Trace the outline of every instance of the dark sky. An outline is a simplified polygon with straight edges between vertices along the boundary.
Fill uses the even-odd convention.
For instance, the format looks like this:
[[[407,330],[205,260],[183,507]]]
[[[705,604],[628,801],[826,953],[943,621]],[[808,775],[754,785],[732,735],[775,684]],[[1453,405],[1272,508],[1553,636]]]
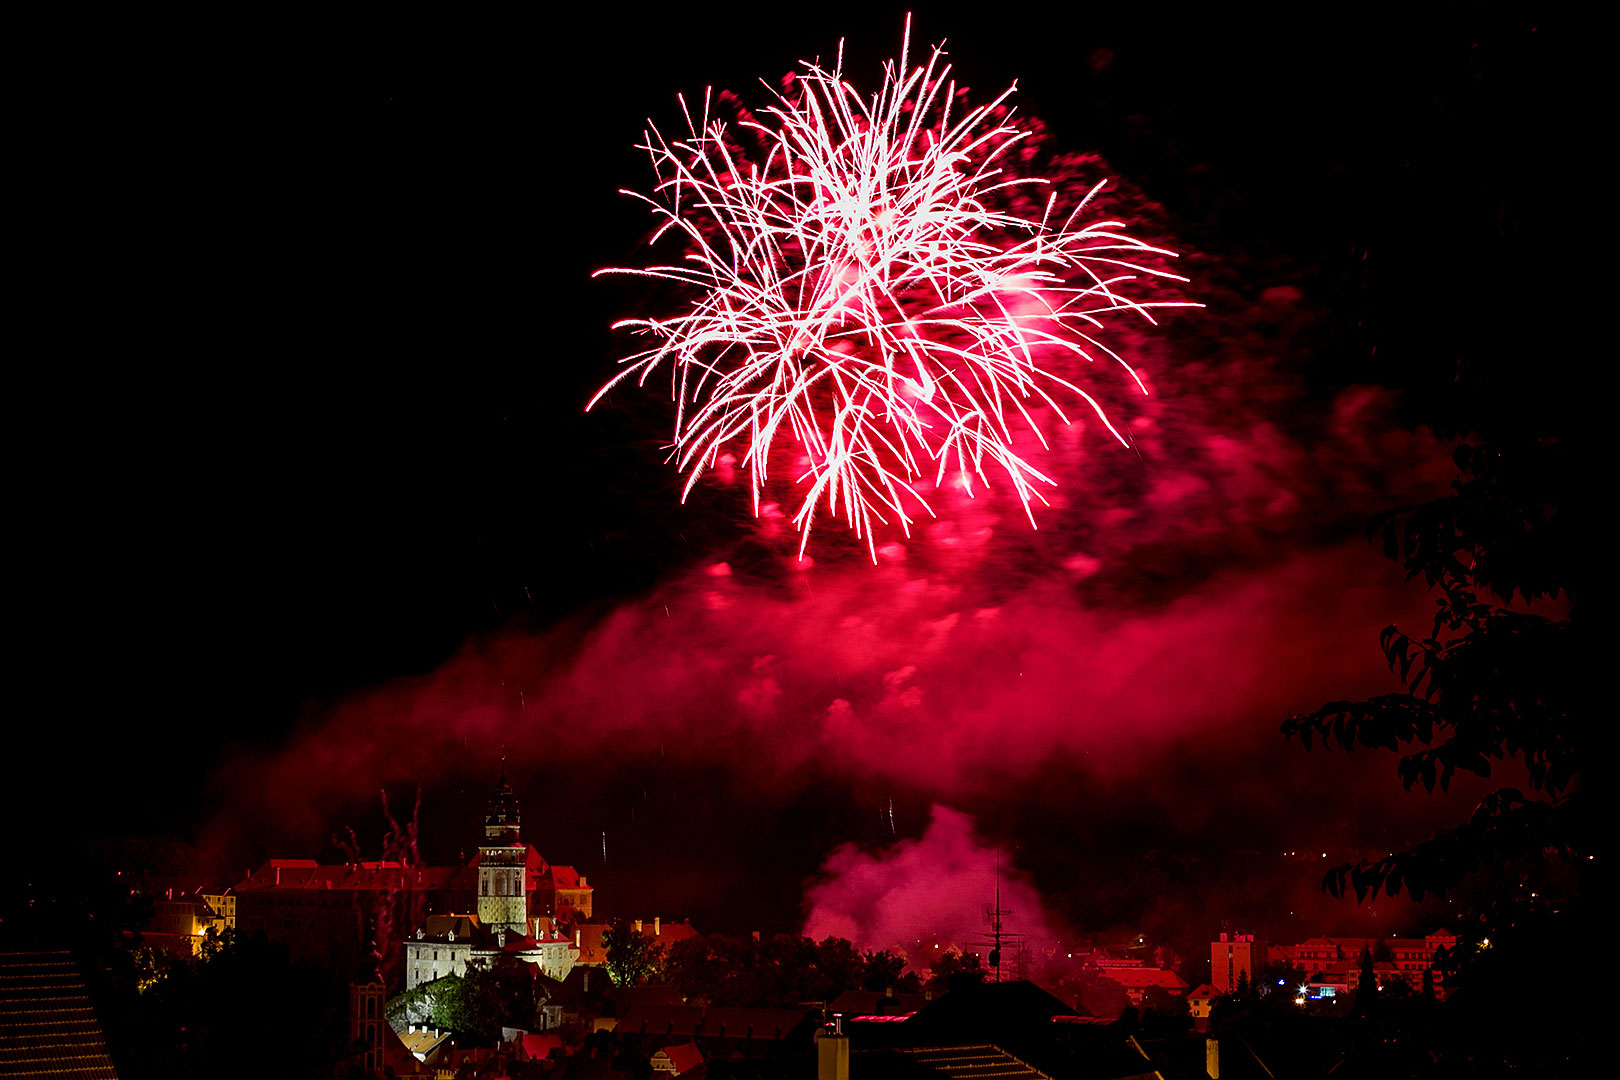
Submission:
[[[1252,889],[1228,903],[1233,918],[1315,890],[1315,866],[1278,868],[1271,849],[1329,846],[1343,853],[1419,836],[1457,810],[1399,792],[1390,759],[1309,760],[1275,734],[1283,714],[1379,686],[1376,629],[1426,607],[1358,538],[1369,513],[1445,489],[1450,434],[1483,424],[1540,422],[1545,380],[1524,378],[1563,344],[1540,294],[1561,276],[1558,210],[1581,167],[1570,60],[1585,29],[1553,14],[1472,6],[1177,11],[1173,6],[918,6],[914,43],[941,40],[976,95],[1018,80],[1020,108],[1047,123],[1055,150],[1093,153],[1142,193],[1211,309],[1176,321],[1155,353],[1162,460],[1089,452],[1077,503],[1032,535],[1011,520],[965,562],[926,546],[874,569],[834,536],[808,583],[779,568],[782,543],[749,526],[736,493],[702,490],[686,508],[661,453],[668,411],[653,393],[582,413],[624,344],[607,327],[642,298],[589,272],[633,259],[647,220],[616,188],[645,185],[646,158],[632,149],[647,114],[673,120],[675,92],[754,87],[849,38],[848,71],[866,84],[898,44],[904,7],[723,5],[591,9],[519,22],[130,23],[53,30],[38,41],[50,73],[30,98],[40,137],[43,332],[28,345],[26,392],[14,398],[26,638],[14,760],[38,763],[57,827],[75,836],[179,835],[232,865],[272,855],[333,857],[328,836],[349,823],[374,844],[378,787],[405,803],[421,783],[425,856],[452,859],[503,744],[553,860],[577,863],[626,902],[732,925],[793,925],[806,880],[835,847],[922,836],[935,804],[959,809],[1008,846],[1059,915],[1094,924],[1210,919],[1212,889]],[[1055,642],[1049,671],[1019,670]]]

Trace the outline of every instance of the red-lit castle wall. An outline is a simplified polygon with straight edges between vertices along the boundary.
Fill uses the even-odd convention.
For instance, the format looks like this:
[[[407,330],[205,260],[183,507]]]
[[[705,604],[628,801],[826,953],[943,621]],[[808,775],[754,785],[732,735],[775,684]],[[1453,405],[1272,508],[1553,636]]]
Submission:
[[[406,867],[398,863],[384,862],[322,866],[311,860],[270,860],[236,886],[238,930],[248,936],[262,931],[269,940],[287,945],[294,959],[309,960],[345,975],[356,970],[376,946],[387,968],[397,968],[395,943],[430,914],[470,910],[476,899],[476,868]],[[396,971],[383,971],[391,987],[398,981]]]

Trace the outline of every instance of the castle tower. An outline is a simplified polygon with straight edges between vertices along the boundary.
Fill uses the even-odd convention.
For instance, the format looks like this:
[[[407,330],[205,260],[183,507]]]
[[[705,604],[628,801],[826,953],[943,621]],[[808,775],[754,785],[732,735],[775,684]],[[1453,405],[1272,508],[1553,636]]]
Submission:
[[[505,760],[503,755],[500,782],[491,793],[485,817],[485,837],[480,849],[477,912],[479,922],[491,931],[504,929],[517,934],[524,934],[527,923],[526,872],[527,846],[519,841],[520,815],[515,794],[506,781]]]

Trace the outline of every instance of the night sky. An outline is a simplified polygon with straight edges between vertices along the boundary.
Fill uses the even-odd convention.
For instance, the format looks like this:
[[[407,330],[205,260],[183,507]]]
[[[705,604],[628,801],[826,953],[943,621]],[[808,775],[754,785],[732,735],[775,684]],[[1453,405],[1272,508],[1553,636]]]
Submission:
[[[637,260],[648,217],[616,189],[647,186],[647,158],[633,149],[647,115],[673,122],[676,92],[728,86],[744,95],[848,37],[846,71],[868,88],[900,40],[903,5],[718,5],[634,14],[606,5],[519,23],[101,24],[42,37],[53,74],[35,90],[42,145],[41,333],[27,347],[25,392],[13,398],[26,696],[8,737],[21,784],[23,873],[53,875],[82,841],[116,861],[123,837],[175,837],[229,876],[269,856],[341,858],[330,837],[351,826],[374,858],[384,829],[378,790],[404,815],[421,787],[422,857],[444,863],[476,843],[477,811],[505,746],[531,842],[591,876],[602,912],[693,918],[701,926],[906,934],[919,881],[970,894],[999,843],[1029,923],[1201,934],[1224,918],[1311,933],[1440,916],[1391,906],[1373,917],[1316,895],[1322,862],[1407,844],[1465,813],[1479,785],[1443,798],[1400,791],[1391,756],[1307,756],[1277,724],[1326,700],[1392,689],[1375,644],[1386,622],[1423,623],[1430,602],[1364,539],[1369,515],[1445,491],[1456,435],[1558,420],[1548,358],[1571,350],[1545,294],[1565,287],[1566,181],[1579,172],[1571,57],[1582,28],[1549,16],[1462,5],[1438,16],[1404,4],[1339,11],[916,5],[913,45],[941,40],[978,100],[1017,80],[1019,109],[1045,121],[1053,151],[1093,153],[1153,234],[1178,250],[1204,312],[1176,315],[1135,354],[1156,392],[1138,411],[1144,456],[1086,434],[1059,446],[1066,495],[1033,532],[994,497],[872,563],[831,525],[812,542],[813,569],[790,568],[793,537],[748,518],[745,484],[704,483],[684,507],[664,452],[670,408],[657,392],[619,394],[587,416],[582,405],[629,346],[608,325],[656,300],[590,271]]]

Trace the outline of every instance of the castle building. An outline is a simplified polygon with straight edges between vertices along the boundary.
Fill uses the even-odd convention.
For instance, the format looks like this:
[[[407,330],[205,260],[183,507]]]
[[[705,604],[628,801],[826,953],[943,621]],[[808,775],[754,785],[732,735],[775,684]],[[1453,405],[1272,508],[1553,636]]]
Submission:
[[[287,945],[293,958],[317,963],[333,971],[351,972],[371,955],[373,941],[395,940],[405,928],[417,925],[430,913],[468,909],[475,895],[475,871],[466,867],[414,867],[391,861],[323,865],[309,859],[270,859],[236,886],[238,931],[249,936],[262,933],[270,940]]]
[[[229,913],[243,934],[263,933],[271,940],[286,944],[294,957],[349,972],[372,953],[372,942],[407,940],[405,982],[410,986],[449,973],[463,974],[475,945],[483,959],[507,953],[540,963],[544,972],[560,979],[567,973],[575,945],[569,929],[592,914],[592,886],[572,866],[552,865],[520,837],[519,803],[506,780],[503,760],[501,780],[489,798],[478,855],[465,866],[409,866],[393,860],[324,866],[310,859],[271,859],[231,889]],[[398,986],[397,951],[385,974],[390,985]]]
[[[521,841],[521,817],[516,796],[506,780],[504,759],[500,781],[490,796],[484,820],[484,835],[476,862],[477,888],[473,913],[429,916],[405,942],[405,983],[408,990],[447,975],[464,975],[470,963],[512,960],[537,964],[541,973],[561,982],[579,957],[578,933],[566,935],[558,922],[590,917],[592,887],[571,867],[551,866],[529,845]]]

